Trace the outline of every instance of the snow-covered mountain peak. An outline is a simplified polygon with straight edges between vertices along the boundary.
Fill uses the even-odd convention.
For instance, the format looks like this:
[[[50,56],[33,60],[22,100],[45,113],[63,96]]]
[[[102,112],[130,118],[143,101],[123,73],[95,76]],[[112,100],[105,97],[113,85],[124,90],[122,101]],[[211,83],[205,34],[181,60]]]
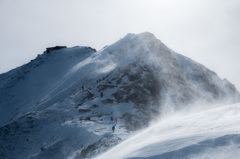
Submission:
[[[103,151],[124,139],[131,132],[147,127],[152,120],[167,113],[188,108],[195,108],[196,104],[206,105],[210,107],[214,104],[234,103],[240,100],[239,92],[229,81],[220,79],[217,74],[198,63],[171,50],[152,34],[147,32],[139,34],[129,34],[115,43],[97,51],[89,47],[77,47],[67,48],[63,46],[50,47],[43,53],[29,63],[7,73],[0,75],[0,140],[0,157],[17,158],[65,158],[71,154],[76,158],[85,158],[98,153],[98,148]],[[112,125],[116,124],[113,118],[117,118],[116,134],[110,134]],[[7,147],[1,146],[8,143]],[[53,156],[48,156],[54,152]]]
[[[161,56],[163,60],[171,54],[171,50],[166,46],[152,34],[147,32],[146,33],[136,34],[138,35],[133,34],[129,34],[115,43],[111,45],[106,47],[102,50],[100,50],[97,58],[100,59],[107,59],[112,60],[110,61],[118,66],[123,67],[124,67],[128,64],[134,61],[144,62],[149,64],[155,61],[154,59],[158,59],[160,58],[157,58]],[[154,63],[159,63],[159,61]]]
[[[142,32],[144,33],[134,34],[130,34],[130,33],[126,35],[123,39],[126,40],[137,39],[143,41],[158,41],[156,40],[160,41],[154,36],[155,35],[149,32]]]
[[[156,38],[154,34],[148,32],[144,32],[144,33],[137,34],[136,37],[141,40],[150,43],[148,44],[153,43],[156,45],[160,45],[158,44],[164,45],[160,40]]]

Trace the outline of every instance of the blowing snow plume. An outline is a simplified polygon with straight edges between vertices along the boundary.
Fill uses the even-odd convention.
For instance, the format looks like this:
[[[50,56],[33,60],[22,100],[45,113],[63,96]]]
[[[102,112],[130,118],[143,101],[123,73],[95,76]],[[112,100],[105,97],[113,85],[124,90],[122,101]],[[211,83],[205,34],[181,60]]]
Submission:
[[[113,148],[108,152],[97,157],[96,159],[104,159],[113,157],[117,159],[207,159],[214,159],[218,158],[223,159],[237,159],[240,154],[240,131],[239,127],[240,119],[240,104],[234,105],[224,106],[210,110],[183,116],[181,115],[176,115],[162,121],[152,126],[121,143],[117,146]]]
[[[104,151],[128,137],[130,132],[146,128],[152,120],[168,113],[172,110],[180,110],[188,108],[195,109],[196,103],[202,107],[207,104],[211,107],[216,104],[221,105],[239,102],[240,96],[234,85],[227,81],[219,78],[216,74],[200,64],[171,50],[151,33],[143,33],[138,35],[130,34],[113,44],[98,51],[89,47],[77,47],[48,50],[30,62],[7,73],[0,75],[0,107],[1,111],[0,132],[0,155],[4,158],[66,158],[70,156],[74,158],[90,158]],[[116,128],[113,135],[111,129],[114,124]]]
[[[154,37],[151,33],[143,33],[138,35],[128,34],[126,37],[101,51],[102,54],[109,54],[112,58],[112,60],[117,66],[118,71],[114,70],[109,74],[114,75],[114,79],[120,79],[117,84],[117,89],[113,95],[114,99],[117,103],[126,103],[130,102],[134,103],[134,108],[142,115],[149,119],[149,118],[160,114],[166,110],[177,110],[196,105],[196,103],[204,105],[209,104],[225,104],[238,102],[240,96],[234,85],[233,85],[225,79],[223,80],[218,77],[217,74],[198,63],[171,50],[160,41]],[[107,89],[112,89],[108,87]]]

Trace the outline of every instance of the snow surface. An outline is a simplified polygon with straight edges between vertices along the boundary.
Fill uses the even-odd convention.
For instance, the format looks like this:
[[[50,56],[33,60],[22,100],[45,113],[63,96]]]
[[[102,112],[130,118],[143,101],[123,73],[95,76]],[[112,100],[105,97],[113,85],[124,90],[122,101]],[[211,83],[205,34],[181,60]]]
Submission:
[[[187,159],[185,158],[194,159],[214,159],[218,158],[223,159],[235,159],[239,158],[240,152],[240,104],[235,104],[212,109],[195,113],[187,114],[182,112],[168,118],[162,119],[145,130],[121,143],[107,152],[95,158],[98,159],[105,159],[114,157],[116,159],[141,159],[145,158],[150,159]]]
[[[77,64],[81,62],[94,53],[95,51],[90,49],[87,47],[75,47],[71,48],[67,48],[59,50],[52,51],[49,53],[45,53],[41,55],[38,55],[38,57],[27,64],[13,70],[0,76],[0,83],[3,84],[1,88],[0,97],[0,114],[1,118],[0,125],[4,124],[8,120],[12,119],[18,115],[26,114],[27,112],[42,109],[44,108],[43,103],[44,103],[66,89],[71,81],[67,81],[64,77],[69,70]],[[59,102],[59,99],[55,100]]]

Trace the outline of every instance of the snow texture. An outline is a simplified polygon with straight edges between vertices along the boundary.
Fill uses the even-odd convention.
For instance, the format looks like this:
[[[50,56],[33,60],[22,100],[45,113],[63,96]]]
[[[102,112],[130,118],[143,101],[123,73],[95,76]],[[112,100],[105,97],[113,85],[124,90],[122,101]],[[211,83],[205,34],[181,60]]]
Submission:
[[[166,119],[162,119],[155,124],[144,130],[138,134],[128,139],[112,149],[108,152],[99,156],[95,159],[101,159],[110,158],[113,156],[117,159],[145,159],[143,158],[152,159],[203,159],[207,158],[212,159],[218,158],[225,159],[231,158],[236,159],[239,157],[240,151],[240,103],[235,105],[224,106],[196,113],[187,114],[185,113],[180,113]]]

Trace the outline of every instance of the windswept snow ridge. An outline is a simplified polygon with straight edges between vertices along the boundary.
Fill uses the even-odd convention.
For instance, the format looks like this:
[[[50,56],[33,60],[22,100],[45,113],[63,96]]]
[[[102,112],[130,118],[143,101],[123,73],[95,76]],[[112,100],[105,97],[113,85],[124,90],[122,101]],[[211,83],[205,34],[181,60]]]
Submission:
[[[225,106],[197,113],[189,114],[176,114],[176,115],[160,121],[150,127],[149,128],[130,138],[113,148],[108,152],[96,158],[97,159],[104,159],[113,157],[116,159],[166,159],[164,158],[173,159],[206,159],[204,158],[214,159],[218,158],[225,159],[231,158],[236,159],[240,156],[240,104]]]

